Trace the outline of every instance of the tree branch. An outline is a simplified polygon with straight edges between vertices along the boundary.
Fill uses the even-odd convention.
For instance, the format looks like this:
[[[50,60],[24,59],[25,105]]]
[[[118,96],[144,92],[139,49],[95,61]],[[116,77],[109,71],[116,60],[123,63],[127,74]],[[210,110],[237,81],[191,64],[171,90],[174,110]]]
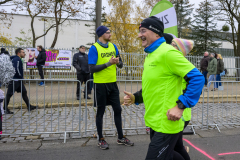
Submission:
[[[36,40],[46,35],[52,28],[56,27],[55,23],[54,25],[53,25],[47,29],[45,33],[40,36],[36,37]]]
[[[4,4],[13,0],[6,0],[2,2],[0,2],[0,5]]]
[[[240,23],[240,19],[231,9],[231,0],[230,0],[230,4],[228,1],[229,0],[225,0],[226,3],[228,7],[228,9],[227,9],[238,22],[239,23]]]

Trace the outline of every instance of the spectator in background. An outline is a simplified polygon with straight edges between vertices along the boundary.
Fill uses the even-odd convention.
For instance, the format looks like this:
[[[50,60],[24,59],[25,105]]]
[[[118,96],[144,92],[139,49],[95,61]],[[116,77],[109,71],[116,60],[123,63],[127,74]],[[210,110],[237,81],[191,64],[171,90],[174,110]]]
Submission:
[[[208,81],[207,80],[207,76],[208,72],[207,69],[210,57],[209,58],[209,53],[207,51],[204,53],[204,57],[201,59],[200,64],[200,70],[204,76],[205,80],[205,88],[207,85]]]
[[[8,109],[8,105],[10,101],[10,99],[14,93],[16,91],[22,94],[22,97],[27,107],[29,112],[30,111],[36,109],[36,106],[31,106],[27,95],[27,91],[22,81],[16,80],[17,79],[24,79],[23,74],[23,64],[21,58],[24,58],[26,54],[22,48],[19,48],[15,50],[16,55],[11,57],[10,57],[12,61],[13,66],[15,69],[15,74],[12,81],[9,82],[8,88],[4,104],[4,108],[6,112],[6,114],[13,114],[13,112],[12,112]]]
[[[222,73],[224,70],[224,64],[223,59],[221,55],[222,54],[216,54],[217,56],[217,70],[216,81],[220,81],[218,82],[216,82],[216,87],[218,90],[218,86],[222,86],[221,82],[221,78],[220,73]]]
[[[38,48],[37,49],[39,52],[38,56],[35,56],[35,57],[37,61],[36,65],[38,69],[39,74],[42,80],[44,80],[43,67],[45,65],[46,57],[46,52],[44,48],[40,45],[36,47]],[[43,86],[45,85],[44,81],[41,81],[39,84],[39,86]]]
[[[88,62],[88,56],[85,52],[86,49],[84,45],[81,45],[79,48],[79,52],[74,54],[73,60],[73,64],[72,65],[76,68],[77,72],[77,81],[78,79],[81,83],[82,86],[83,82],[86,84],[87,83],[87,99],[92,99],[89,96],[89,94],[91,94],[90,86],[90,82],[86,83],[90,78],[90,74]],[[77,83],[77,90],[76,92],[77,100],[79,100],[80,89],[80,85],[81,84]],[[84,87],[84,98],[86,98],[86,87]]]
[[[215,53],[211,53],[210,58],[209,64],[207,68],[207,69],[209,76],[208,85],[207,87],[209,88],[211,84],[211,80],[212,81],[216,81],[217,67],[217,59],[215,57]],[[216,83],[214,82],[214,89],[210,91],[215,91],[216,89]]]

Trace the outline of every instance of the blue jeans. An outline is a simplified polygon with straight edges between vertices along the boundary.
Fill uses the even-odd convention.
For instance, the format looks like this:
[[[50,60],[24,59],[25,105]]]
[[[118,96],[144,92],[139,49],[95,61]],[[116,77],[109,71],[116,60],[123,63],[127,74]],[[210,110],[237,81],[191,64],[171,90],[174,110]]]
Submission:
[[[205,81],[205,85],[207,85],[207,77],[208,71],[203,71],[202,74],[204,75]]]
[[[208,81],[209,82],[207,87],[209,88],[211,84],[211,81],[216,81],[216,75],[210,75]],[[216,88],[216,82],[214,82],[214,88]]]
[[[216,77],[216,81],[220,81],[216,83],[216,88],[218,88],[218,86],[222,86],[221,82],[221,78],[220,74],[217,74]]]

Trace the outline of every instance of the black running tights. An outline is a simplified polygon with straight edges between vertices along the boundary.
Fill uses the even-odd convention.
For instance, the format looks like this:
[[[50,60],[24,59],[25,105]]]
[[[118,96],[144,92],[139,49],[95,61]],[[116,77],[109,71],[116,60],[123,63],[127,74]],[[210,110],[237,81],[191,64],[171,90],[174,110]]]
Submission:
[[[118,106],[111,106],[113,107],[114,115],[115,126],[116,126],[118,133],[118,137],[119,139],[123,138],[122,126],[121,111],[121,107],[120,105]],[[104,106],[100,106],[102,107],[97,107],[96,123],[98,135],[99,135],[99,139],[102,138],[103,138],[102,130],[103,126],[103,117],[105,110],[106,107]]]

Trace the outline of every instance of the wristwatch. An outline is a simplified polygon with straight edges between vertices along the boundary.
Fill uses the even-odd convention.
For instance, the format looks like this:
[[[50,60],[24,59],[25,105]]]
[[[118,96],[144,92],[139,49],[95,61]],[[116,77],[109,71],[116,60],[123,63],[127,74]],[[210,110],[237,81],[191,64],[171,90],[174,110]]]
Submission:
[[[183,103],[179,100],[175,102],[178,104],[178,108],[181,109],[185,109],[186,108]]]

